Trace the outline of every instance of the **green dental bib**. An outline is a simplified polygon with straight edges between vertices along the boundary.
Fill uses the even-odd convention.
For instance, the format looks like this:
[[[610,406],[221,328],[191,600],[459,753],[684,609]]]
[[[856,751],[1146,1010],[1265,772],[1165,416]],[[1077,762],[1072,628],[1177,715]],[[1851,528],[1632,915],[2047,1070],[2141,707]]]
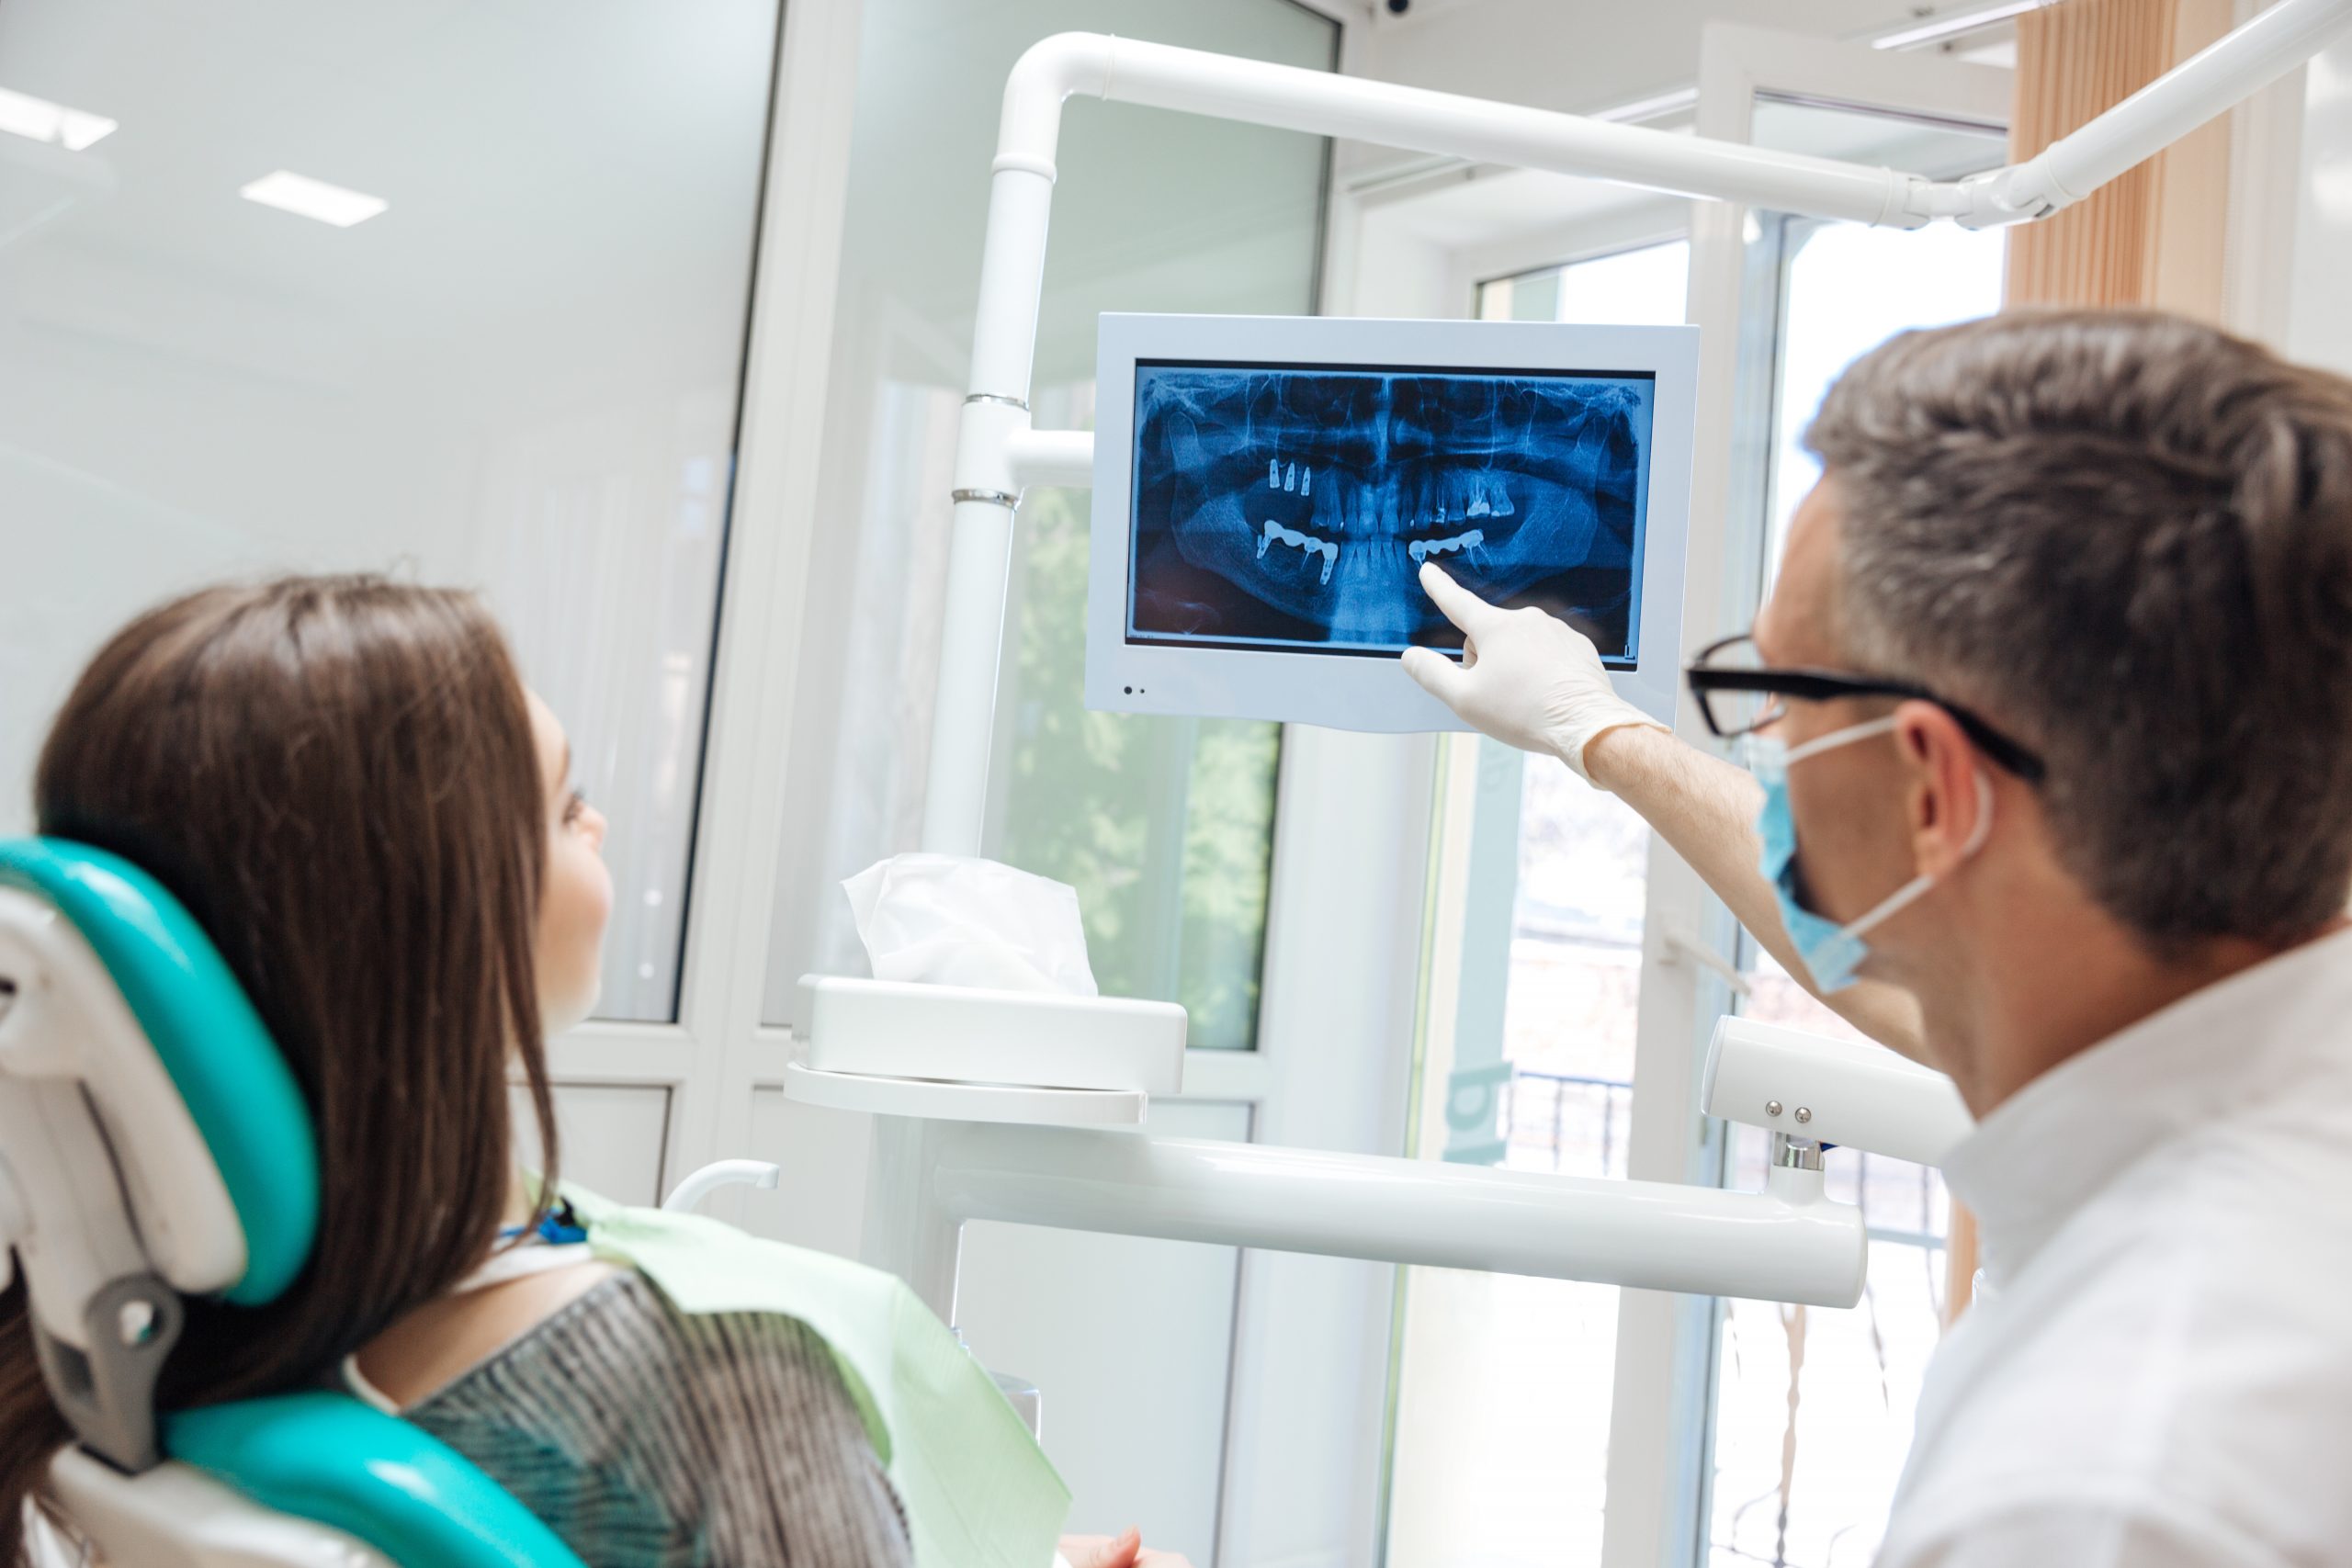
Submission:
[[[917,1568],[1045,1568],[1052,1562],[1071,1495],[1021,1419],[957,1337],[895,1276],[831,1256],[761,1239],[706,1217],[619,1205],[568,1185],[562,1189],[598,1257],[636,1269],[678,1309],[688,1314],[774,1313],[799,1320],[825,1340],[907,1514]]]

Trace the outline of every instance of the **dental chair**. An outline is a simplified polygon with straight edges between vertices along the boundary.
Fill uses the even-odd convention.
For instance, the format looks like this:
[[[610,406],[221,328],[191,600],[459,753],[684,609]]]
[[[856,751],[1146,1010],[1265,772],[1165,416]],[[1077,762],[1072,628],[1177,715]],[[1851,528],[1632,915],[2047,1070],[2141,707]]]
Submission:
[[[254,1308],[280,1297],[309,1260],[319,1218],[318,1158],[311,1119],[293,1076],[250,1002],[195,919],[149,875],[117,856],[55,839],[0,840],[0,1288],[22,1273],[42,1378],[76,1436],[50,1472],[64,1513],[114,1568],[580,1568],[559,1537],[458,1454],[416,1427],[334,1391],[299,1392],[159,1415],[152,1403],[156,1377],[183,1325],[185,1297],[214,1297]]]

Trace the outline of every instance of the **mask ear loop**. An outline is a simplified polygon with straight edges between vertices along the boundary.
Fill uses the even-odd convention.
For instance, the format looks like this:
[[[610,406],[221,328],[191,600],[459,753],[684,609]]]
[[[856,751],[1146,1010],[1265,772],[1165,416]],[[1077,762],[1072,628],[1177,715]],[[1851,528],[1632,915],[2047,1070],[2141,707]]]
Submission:
[[[1893,732],[1897,727],[1895,716],[1888,716],[1848,727],[1816,738],[1785,752],[1784,762],[1792,765],[1813,755],[1873,736]]]
[[[1995,795],[1988,775],[1983,768],[1973,770],[1979,807],[1979,820],[1963,848],[1962,862],[1973,858],[1984,846],[1989,838],[1994,818]]]

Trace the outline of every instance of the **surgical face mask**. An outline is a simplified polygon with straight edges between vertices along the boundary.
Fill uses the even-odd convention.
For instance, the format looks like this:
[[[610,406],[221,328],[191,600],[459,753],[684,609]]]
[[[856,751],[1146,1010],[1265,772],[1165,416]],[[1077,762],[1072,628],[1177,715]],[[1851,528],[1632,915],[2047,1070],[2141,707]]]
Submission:
[[[1766,793],[1756,826],[1763,844],[1758,869],[1772,887],[1784,925],[1817,990],[1826,995],[1849,987],[1870,950],[1864,935],[1926,894],[1935,879],[1924,874],[1912,879],[1860,918],[1844,926],[1804,908],[1798,899],[1795,830],[1787,794],[1787,770],[1797,762],[1834,748],[1893,732],[1897,722],[1891,716],[1837,730],[1791,750],[1776,736],[1752,735],[1747,738],[1749,767]],[[1980,770],[1975,776],[1980,805],[1979,820],[1963,852],[1963,858],[1975,854],[1989,835],[1994,804],[1989,781]]]

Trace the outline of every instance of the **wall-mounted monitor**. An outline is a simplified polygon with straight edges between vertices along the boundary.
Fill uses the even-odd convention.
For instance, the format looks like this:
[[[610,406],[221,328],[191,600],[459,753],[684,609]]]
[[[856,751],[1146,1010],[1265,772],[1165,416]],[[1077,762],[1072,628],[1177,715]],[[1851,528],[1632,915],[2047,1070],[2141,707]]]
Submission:
[[[1100,329],[1086,689],[1088,705],[1110,710],[1292,720],[1363,730],[1412,731],[1463,728],[1404,672],[1397,655],[1416,644],[1460,657],[1464,641],[1419,585],[1420,564],[1432,560],[1484,599],[1559,615],[1592,637],[1622,695],[1670,723],[1674,709],[1695,401],[1697,329],[1544,323],[1103,314]]]

